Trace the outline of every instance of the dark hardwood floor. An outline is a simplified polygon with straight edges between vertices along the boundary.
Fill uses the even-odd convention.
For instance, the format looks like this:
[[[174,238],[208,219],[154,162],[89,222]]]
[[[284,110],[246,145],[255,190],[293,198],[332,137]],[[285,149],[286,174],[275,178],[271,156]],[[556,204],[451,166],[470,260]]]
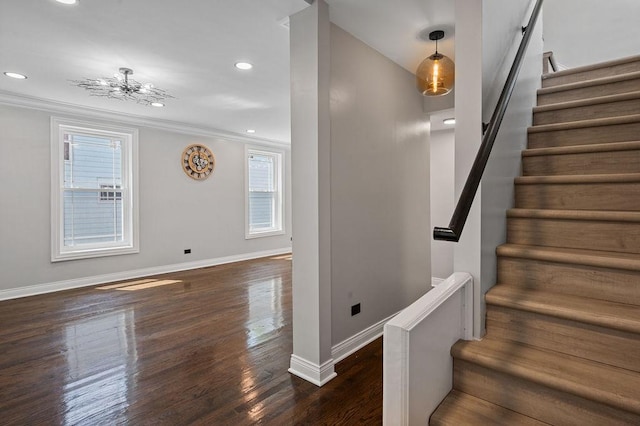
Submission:
[[[291,261],[289,256],[279,256],[45,295],[0,302],[0,425],[210,425],[289,424],[330,425],[382,424],[382,343],[380,339],[335,366],[338,376],[321,389],[287,372],[292,347],[291,328]]]

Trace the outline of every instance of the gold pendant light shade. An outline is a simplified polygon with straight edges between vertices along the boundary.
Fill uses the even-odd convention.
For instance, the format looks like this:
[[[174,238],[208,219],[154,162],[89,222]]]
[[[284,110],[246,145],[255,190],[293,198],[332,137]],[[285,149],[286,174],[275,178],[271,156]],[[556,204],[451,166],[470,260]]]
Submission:
[[[443,31],[435,31],[429,34],[429,38],[436,41],[436,52],[421,62],[416,72],[416,81],[418,90],[425,96],[439,96],[447,94],[452,90],[455,80],[455,64],[450,58],[437,52],[437,40],[441,39],[445,36]]]
[[[439,53],[435,53],[424,60],[419,66],[416,73],[417,87],[420,92],[426,96],[439,96],[444,95],[450,92],[454,86],[455,74],[455,66],[453,61],[447,57]]]

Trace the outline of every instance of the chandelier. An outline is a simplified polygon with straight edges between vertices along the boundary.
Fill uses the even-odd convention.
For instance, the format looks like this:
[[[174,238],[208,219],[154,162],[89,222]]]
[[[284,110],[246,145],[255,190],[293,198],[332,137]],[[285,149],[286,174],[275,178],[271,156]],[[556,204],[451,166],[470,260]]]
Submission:
[[[144,105],[160,107],[164,106],[163,99],[170,98],[175,98],[163,90],[155,87],[150,83],[142,84],[129,77],[134,73],[132,69],[123,67],[119,69],[119,73],[114,74],[114,77],[107,77],[95,79],[72,80],[72,83],[89,91],[91,96],[99,96],[121,100],[131,100]]]

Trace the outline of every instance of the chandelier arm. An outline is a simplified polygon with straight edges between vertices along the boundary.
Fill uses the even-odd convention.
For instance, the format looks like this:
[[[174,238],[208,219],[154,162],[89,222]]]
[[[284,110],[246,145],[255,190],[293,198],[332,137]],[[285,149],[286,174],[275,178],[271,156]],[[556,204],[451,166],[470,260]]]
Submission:
[[[144,105],[151,105],[155,103],[162,103],[165,99],[174,98],[164,90],[155,87],[149,83],[144,85],[134,79],[129,79],[129,75],[133,74],[133,70],[126,68],[119,68],[119,74],[114,77],[105,77],[98,79],[70,80],[71,83],[88,91],[90,96],[97,96],[106,97],[111,99],[126,100],[131,100]]]

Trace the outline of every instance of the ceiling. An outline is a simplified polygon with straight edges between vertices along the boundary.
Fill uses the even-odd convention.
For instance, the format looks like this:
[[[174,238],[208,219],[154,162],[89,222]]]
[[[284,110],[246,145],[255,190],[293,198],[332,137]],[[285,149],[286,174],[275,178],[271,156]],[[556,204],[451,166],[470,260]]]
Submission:
[[[52,0],[1,0],[0,5],[0,72],[11,71],[28,75],[28,80],[14,80],[0,74],[0,101],[17,97],[50,101],[57,105],[71,105],[98,112],[112,112],[212,131],[286,143],[290,142],[289,61],[289,32],[285,23],[288,16],[309,6],[304,0],[196,0],[180,1],[158,0],[80,0],[77,5],[64,5]],[[439,44],[439,51],[453,57],[453,1],[440,0],[329,0],[332,21],[410,71],[433,50],[434,46],[428,39],[428,31],[444,28],[448,36]],[[165,108],[155,108],[125,101],[92,96],[69,81],[112,76],[121,67],[133,68],[133,78],[142,83],[151,82],[176,98],[167,100]],[[239,60],[254,64],[253,70],[241,71],[233,66]],[[246,135],[246,129],[255,129],[255,136]]]

